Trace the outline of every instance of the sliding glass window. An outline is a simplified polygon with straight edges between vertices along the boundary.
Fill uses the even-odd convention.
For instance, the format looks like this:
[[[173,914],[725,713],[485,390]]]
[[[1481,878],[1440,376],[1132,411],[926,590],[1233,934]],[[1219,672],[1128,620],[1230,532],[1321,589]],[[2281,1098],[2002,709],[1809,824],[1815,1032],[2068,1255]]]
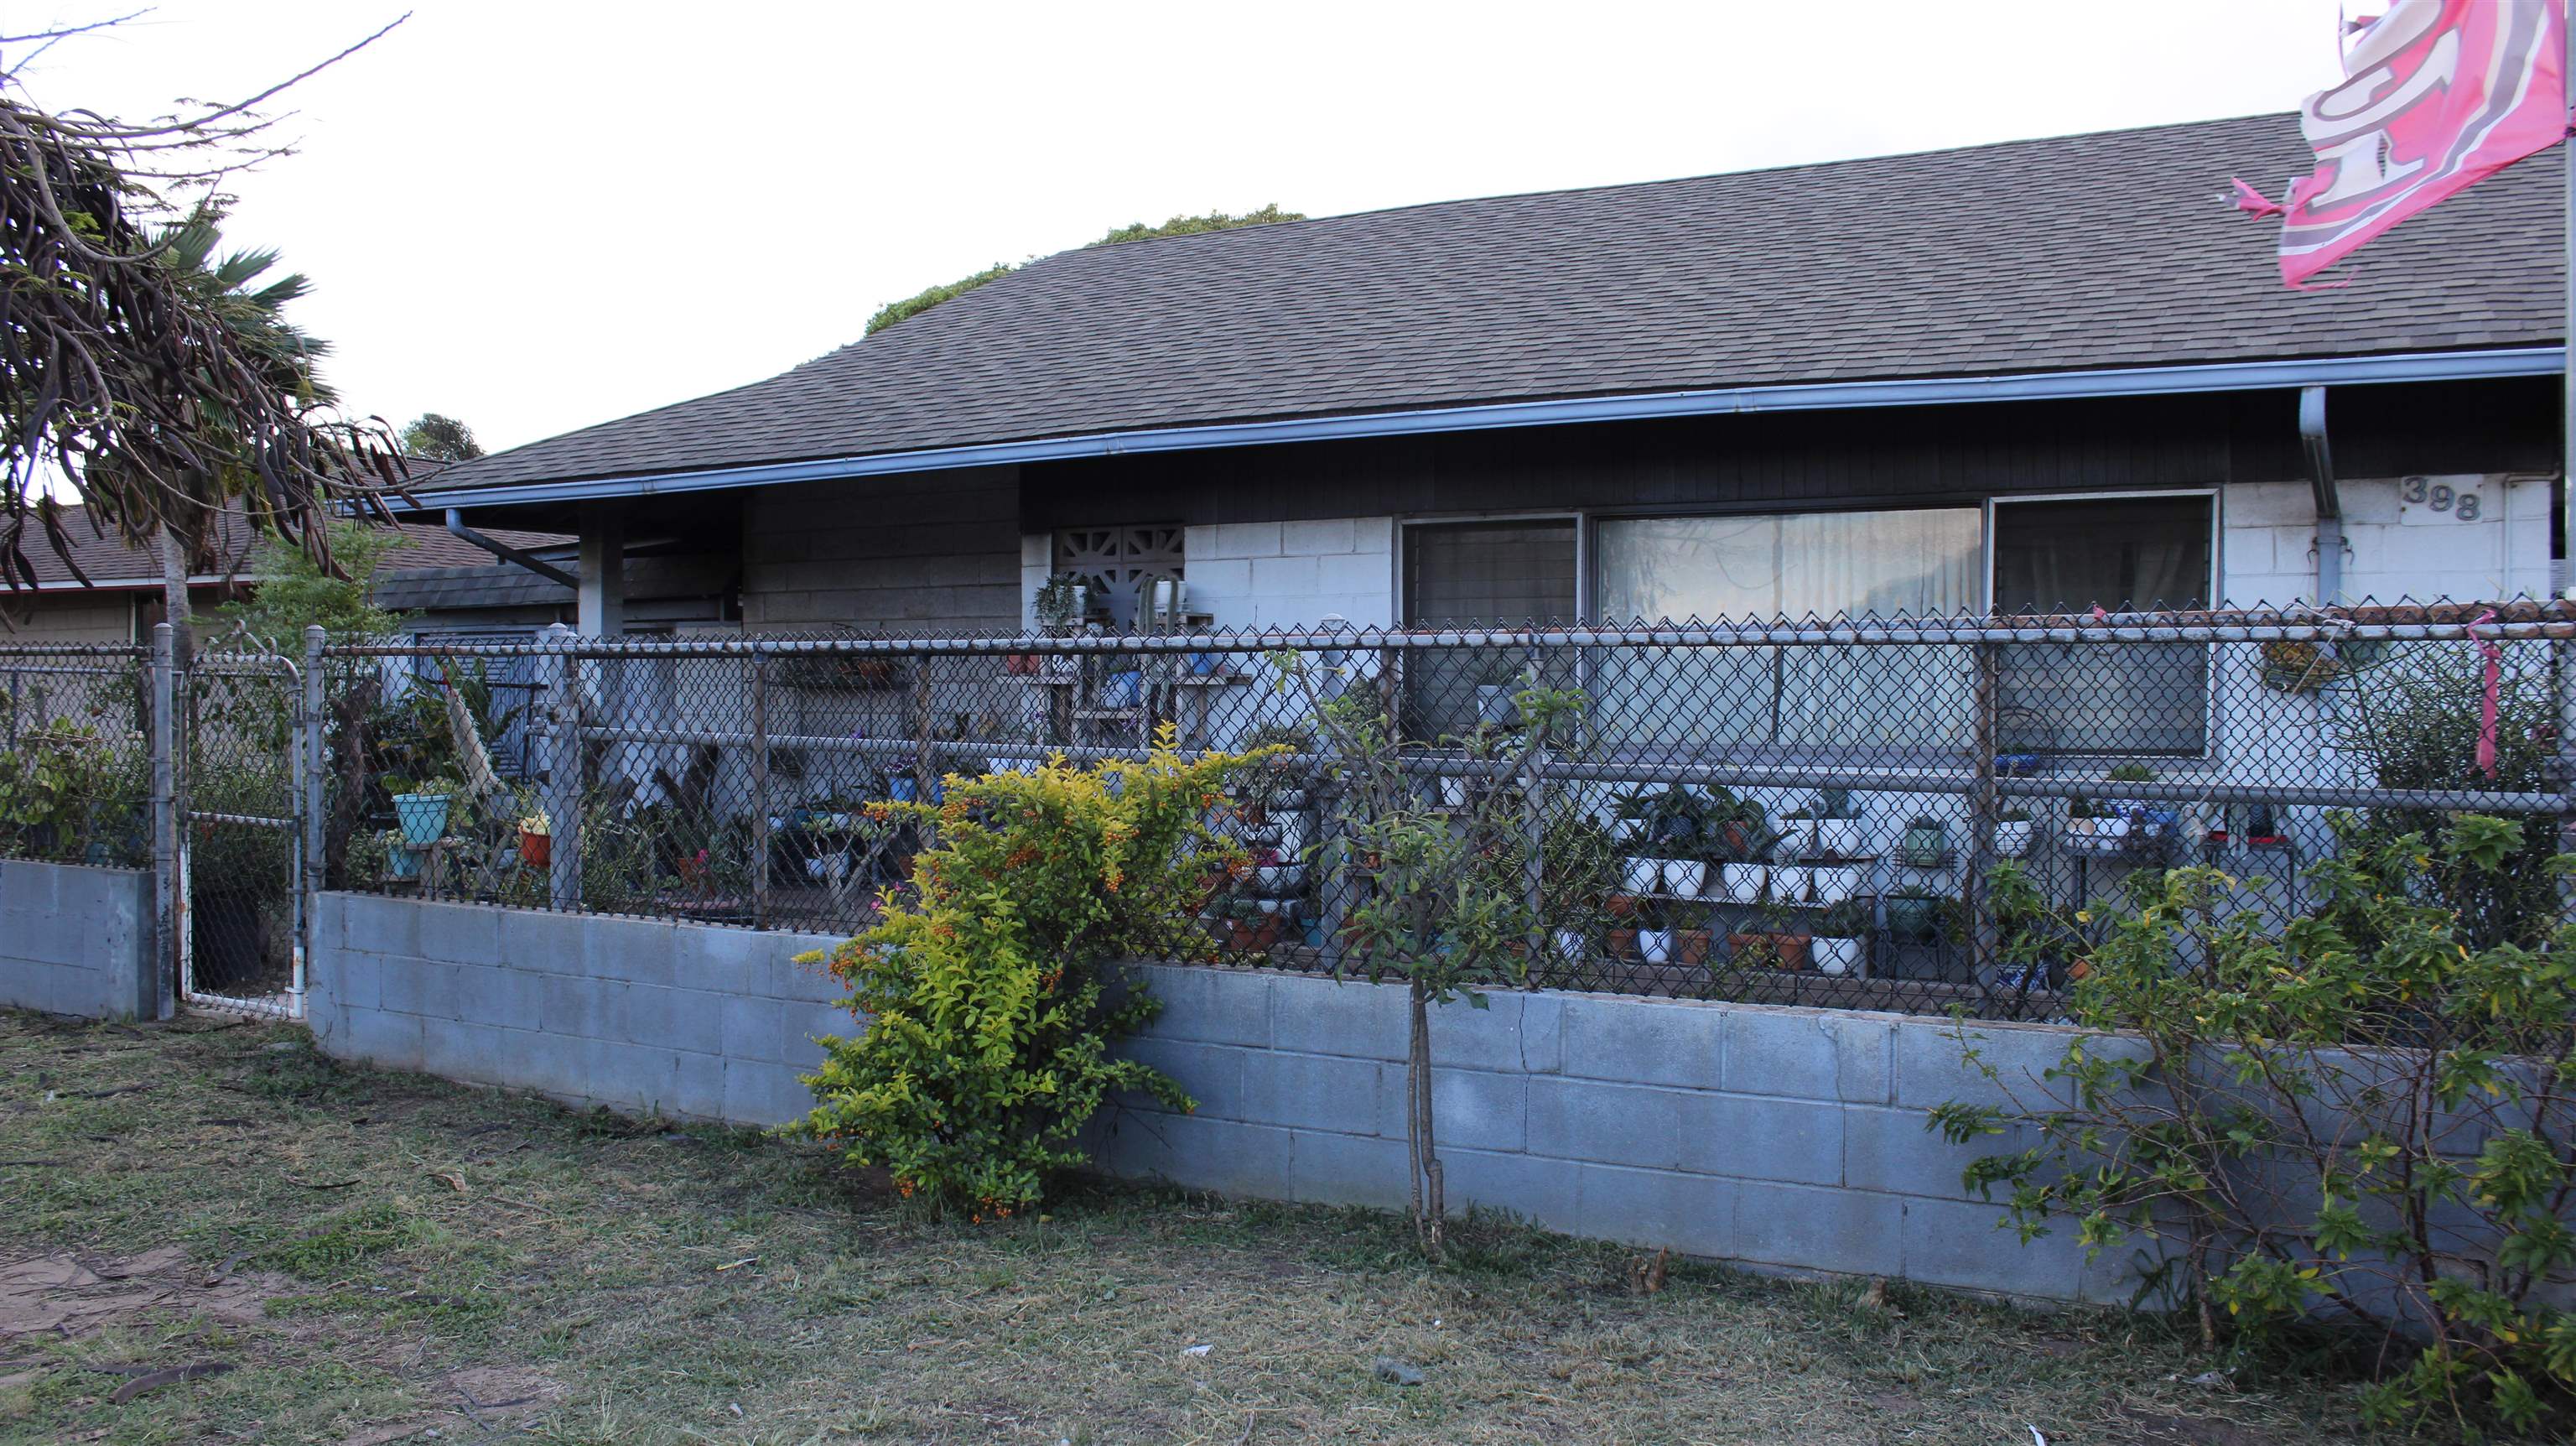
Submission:
[[[1608,623],[1954,615],[1978,611],[1982,561],[1980,511],[1974,507],[1912,510],[1605,520],[1598,524],[1594,557],[1595,616]],[[1804,755],[1925,743],[1948,745],[1966,736],[1970,696],[1960,648],[1924,647],[1613,650],[1595,670],[1604,735],[1641,749],[1685,752],[1709,745],[1773,745]]]

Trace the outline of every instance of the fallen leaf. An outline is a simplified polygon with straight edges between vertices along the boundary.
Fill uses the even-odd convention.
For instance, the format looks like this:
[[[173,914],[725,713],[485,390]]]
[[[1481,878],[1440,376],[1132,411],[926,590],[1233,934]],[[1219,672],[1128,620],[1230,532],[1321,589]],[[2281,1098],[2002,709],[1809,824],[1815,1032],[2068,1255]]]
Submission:
[[[430,1178],[443,1182],[451,1186],[460,1195],[468,1193],[467,1185],[460,1172],[428,1172]]]

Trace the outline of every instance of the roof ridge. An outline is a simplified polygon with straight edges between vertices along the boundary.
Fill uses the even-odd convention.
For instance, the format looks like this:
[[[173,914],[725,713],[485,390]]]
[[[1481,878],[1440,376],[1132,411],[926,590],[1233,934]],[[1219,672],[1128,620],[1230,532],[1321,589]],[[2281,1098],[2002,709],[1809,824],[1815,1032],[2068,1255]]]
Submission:
[[[1828,160],[1789,162],[1630,181],[1539,188],[1428,200],[1177,235],[1148,237],[1112,245],[1089,243],[1033,257],[1011,274],[1065,257],[1135,246],[1209,241],[1219,237],[1324,225],[1455,206],[1649,189],[1712,180],[1826,170],[2038,145],[2060,141],[2131,136],[2154,131],[2212,127],[2238,122],[2294,120],[2296,111],[2269,111],[2185,121],[2164,122],[2102,130],[2077,130],[2004,140],[1883,152]]]

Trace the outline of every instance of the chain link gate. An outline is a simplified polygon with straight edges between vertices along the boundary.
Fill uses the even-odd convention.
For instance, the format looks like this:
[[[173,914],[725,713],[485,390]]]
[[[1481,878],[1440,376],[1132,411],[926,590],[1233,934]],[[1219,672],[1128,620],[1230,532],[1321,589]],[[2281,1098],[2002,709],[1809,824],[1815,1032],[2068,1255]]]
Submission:
[[[176,935],[179,994],[184,1003],[281,1019],[304,1017],[307,903],[304,876],[305,767],[302,670],[292,660],[260,652],[206,652],[193,659],[179,680],[179,795],[181,806],[177,864],[182,902]]]

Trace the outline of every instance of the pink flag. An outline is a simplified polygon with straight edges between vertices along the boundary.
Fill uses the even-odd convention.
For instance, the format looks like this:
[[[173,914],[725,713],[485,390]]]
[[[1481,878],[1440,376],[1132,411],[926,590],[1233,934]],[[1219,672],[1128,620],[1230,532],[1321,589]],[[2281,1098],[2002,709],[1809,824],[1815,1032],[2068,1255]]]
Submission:
[[[2569,133],[2564,68],[2565,0],[2399,0],[2385,15],[2363,27],[2345,55],[2346,82],[2309,98],[2301,108],[2302,130],[2318,157],[2318,169],[2290,187],[2280,251],[2284,280],[2295,288],[2391,227],[2519,159],[2554,145]]]

